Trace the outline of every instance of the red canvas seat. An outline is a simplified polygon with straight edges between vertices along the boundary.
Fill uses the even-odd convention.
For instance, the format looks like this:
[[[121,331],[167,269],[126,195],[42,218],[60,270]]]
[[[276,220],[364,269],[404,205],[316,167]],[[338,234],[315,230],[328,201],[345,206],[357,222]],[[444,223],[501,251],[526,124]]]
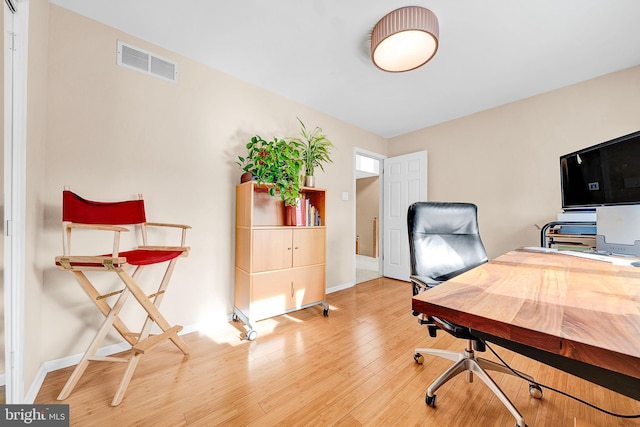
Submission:
[[[119,257],[123,257],[122,264],[129,264],[135,266],[149,265],[169,261],[183,254],[183,251],[163,250],[139,250],[124,251],[119,253]],[[73,266],[83,266],[87,267],[91,266],[96,267],[103,267],[102,262],[82,262],[74,261],[69,264]],[[110,254],[99,255],[102,258],[109,258],[113,256]],[[61,266],[60,262],[57,258],[56,265]]]
[[[73,273],[81,287],[105,317],[94,338],[59,395],[58,401],[67,398],[91,361],[127,362],[127,367],[112,402],[113,407],[120,403],[141,356],[166,339],[171,340],[186,356],[189,352],[188,345],[177,335],[183,327],[170,325],[158,309],[165,293],[177,259],[188,255],[189,247],[185,246],[187,225],[147,222],[143,199],[114,202],[98,202],[85,199],[66,189],[63,193],[63,255],[55,258],[55,262],[59,269]],[[78,255],[71,251],[71,233],[101,232],[113,232],[112,253],[98,255]],[[102,357],[95,354],[112,326],[132,346],[129,357]],[[146,313],[146,319],[140,332],[132,332],[118,316],[126,301],[131,294]],[[167,263],[163,279],[154,293],[147,296],[138,283],[141,272],[148,265]],[[182,230],[178,246],[149,246],[147,240],[147,230],[151,227]],[[87,277],[87,272],[115,273],[124,286],[120,291],[101,294]],[[139,229],[142,244],[132,249],[120,251],[120,234],[128,232],[132,226]],[[149,334],[154,323],[160,328],[161,333],[156,335]],[[106,300],[117,296],[117,300],[110,305]],[[130,275],[128,269],[134,269]]]
[[[129,251],[121,252],[120,255],[126,258],[128,263],[135,266],[149,265],[168,261],[178,256],[182,255],[182,251],[160,250],[153,251],[145,250],[133,250]]]

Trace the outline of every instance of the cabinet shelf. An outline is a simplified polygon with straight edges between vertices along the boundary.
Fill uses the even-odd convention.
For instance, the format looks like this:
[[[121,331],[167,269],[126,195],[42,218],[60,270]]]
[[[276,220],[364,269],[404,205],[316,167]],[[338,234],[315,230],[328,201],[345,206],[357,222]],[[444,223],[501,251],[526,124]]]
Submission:
[[[319,226],[285,226],[284,203],[279,198],[268,195],[269,186],[258,185],[254,182],[247,182],[236,186],[236,234],[234,320],[242,320],[249,328],[245,338],[252,340],[256,337],[255,325],[256,321],[316,305],[324,306],[323,314],[327,317],[329,308],[326,302],[326,248],[325,189],[303,187],[302,194],[318,212],[321,221]]]
[[[277,197],[270,196],[268,192],[270,185],[258,185],[254,182],[246,182],[236,187],[236,226],[249,226],[253,227],[262,226],[284,226],[285,222],[285,215],[284,202]],[[320,218],[320,226],[326,225],[325,208],[325,200],[326,190],[317,188],[303,187],[301,191],[304,198],[309,200],[310,204],[314,206],[317,210]]]

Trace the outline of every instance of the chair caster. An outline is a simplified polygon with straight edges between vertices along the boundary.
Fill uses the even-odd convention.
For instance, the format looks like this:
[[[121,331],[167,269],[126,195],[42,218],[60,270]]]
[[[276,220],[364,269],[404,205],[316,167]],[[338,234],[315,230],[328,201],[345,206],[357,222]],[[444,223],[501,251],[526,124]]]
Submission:
[[[232,316],[232,321],[234,322],[238,322],[239,319],[236,313],[233,313]]]
[[[425,400],[425,402],[427,405],[435,408],[436,404],[436,395],[430,396],[427,393]]]
[[[529,390],[530,396],[536,399],[542,399],[543,395],[543,391],[541,387],[539,385],[535,384],[530,384],[529,386]]]
[[[420,365],[422,365],[424,362],[424,356],[420,353],[415,353],[413,357],[416,363]]]
[[[245,336],[247,340],[252,341],[254,341],[257,336],[257,331],[256,331],[252,329],[248,331],[247,330],[246,336]]]
[[[324,317],[328,317],[329,315],[329,309],[327,308],[326,307],[323,311],[323,315]]]

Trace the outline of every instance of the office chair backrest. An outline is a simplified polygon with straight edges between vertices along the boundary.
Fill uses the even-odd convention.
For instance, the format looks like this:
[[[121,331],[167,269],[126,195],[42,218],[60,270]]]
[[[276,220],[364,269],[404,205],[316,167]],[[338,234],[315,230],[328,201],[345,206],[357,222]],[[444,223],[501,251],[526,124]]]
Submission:
[[[411,275],[427,277],[439,282],[447,280],[488,261],[487,255],[479,233],[477,218],[477,205],[466,203],[416,202],[409,207],[407,219],[408,223],[411,270]]]

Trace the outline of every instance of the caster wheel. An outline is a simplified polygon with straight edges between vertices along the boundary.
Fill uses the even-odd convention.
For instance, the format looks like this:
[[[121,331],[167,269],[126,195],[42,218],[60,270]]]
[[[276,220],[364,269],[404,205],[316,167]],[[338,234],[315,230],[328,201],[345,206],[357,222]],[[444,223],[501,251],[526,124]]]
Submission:
[[[327,308],[326,307],[323,311],[323,315],[324,317],[328,317],[329,315],[329,309]]]
[[[530,384],[529,386],[529,390],[530,396],[531,396],[536,399],[542,399],[543,395],[543,391],[541,387],[539,385],[535,384]]]
[[[427,394],[425,399],[425,403],[430,406],[435,408],[436,404],[436,395],[431,396],[431,397]]]
[[[250,341],[254,341],[257,336],[257,331],[253,330],[249,330],[246,335],[246,339],[247,339]]]
[[[424,362],[424,356],[420,353],[415,353],[413,357],[416,363],[420,365],[422,365]]]
[[[232,316],[232,320],[233,322],[237,322],[238,321],[238,317],[237,314],[233,313]]]

